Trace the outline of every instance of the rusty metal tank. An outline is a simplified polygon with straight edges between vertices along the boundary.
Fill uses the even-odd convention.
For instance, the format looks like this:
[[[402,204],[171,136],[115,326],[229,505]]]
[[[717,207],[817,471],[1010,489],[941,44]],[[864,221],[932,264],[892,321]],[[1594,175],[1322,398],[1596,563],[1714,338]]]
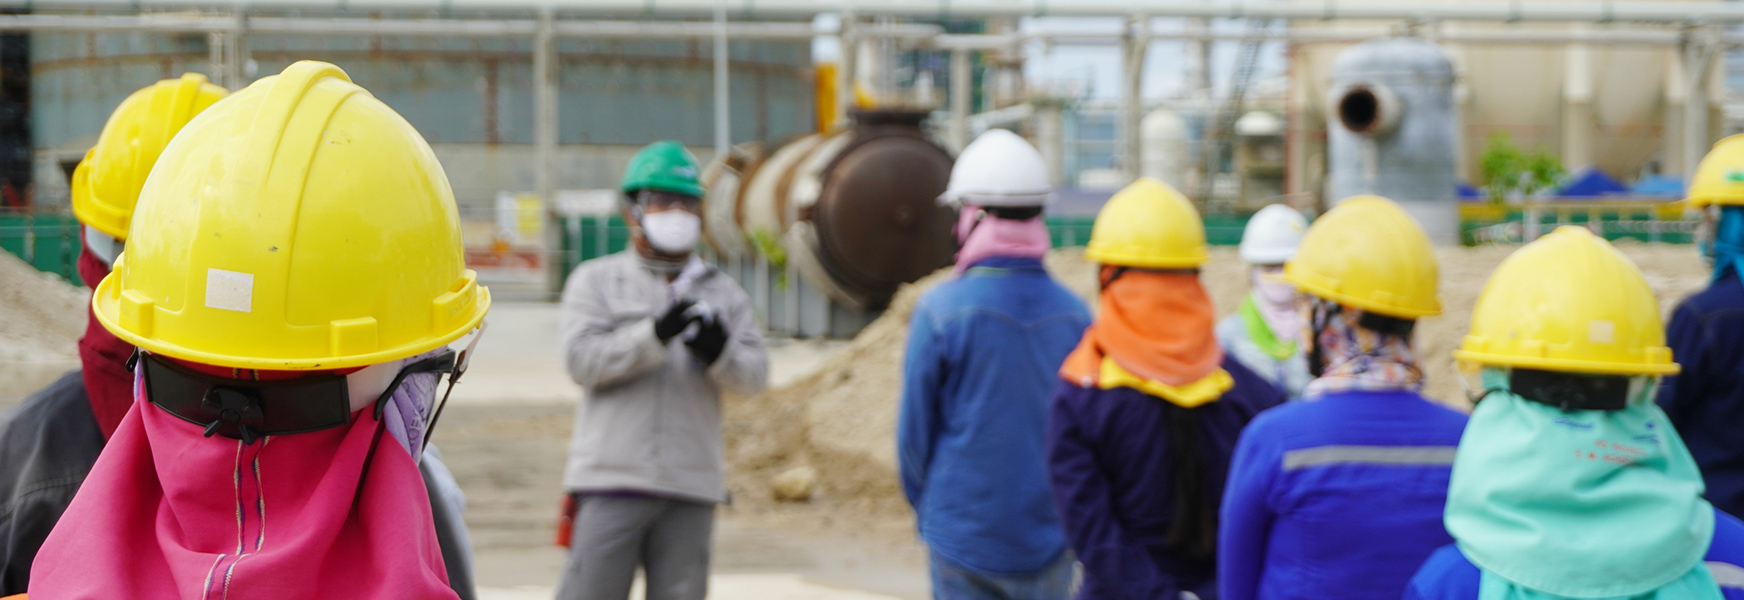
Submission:
[[[901,284],[913,281],[952,263],[956,247],[951,233],[955,212],[935,202],[946,186],[953,160],[949,153],[926,137],[922,128],[926,111],[875,110],[850,113],[855,124],[846,131],[807,135],[777,144],[746,144],[735,149],[734,155],[710,165],[705,174],[710,190],[709,239],[721,255],[738,258],[753,252],[768,255],[773,249],[762,247],[778,240],[785,258],[812,287],[840,306],[857,311],[874,311],[884,307]]]

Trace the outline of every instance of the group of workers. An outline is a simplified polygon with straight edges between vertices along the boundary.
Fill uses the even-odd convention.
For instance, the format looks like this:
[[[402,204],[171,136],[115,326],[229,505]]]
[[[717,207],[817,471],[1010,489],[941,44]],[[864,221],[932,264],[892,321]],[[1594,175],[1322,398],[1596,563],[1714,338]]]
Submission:
[[[1099,212],[1085,256],[1100,266],[1096,314],[1050,277],[1041,261],[1051,244],[1042,214],[1053,194],[1041,156],[1015,133],[993,129],[963,149],[941,200],[959,208],[957,276],[925,295],[912,312],[897,435],[901,488],[914,508],[938,599],[1094,599],[1744,599],[1744,462],[1744,136],[1724,139],[1702,164],[1689,196],[1711,216],[1712,285],[1677,308],[1667,337],[1654,296],[1637,267],[1588,230],[1564,227],[1514,252],[1487,282],[1456,358],[1479,379],[1470,416],[1426,399],[1415,324],[1442,311],[1435,254],[1417,223],[1389,199],[1348,198],[1312,223],[1282,205],[1258,212],[1241,240],[1251,294],[1220,323],[1198,272],[1209,258],[1203,226],[1191,202],[1165,184],[1143,178],[1114,195]],[[403,119],[332,65],[305,60],[231,95],[194,74],[141,89],[120,106],[72,177],[73,207],[85,231],[78,272],[93,291],[81,366],[0,418],[0,592],[43,600],[113,598],[475,598],[461,493],[429,438],[482,330],[491,295],[465,266],[455,199],[429,144]],[[633,157],[621,187],[632,248],[578,266],[563,292],[560,330],[565,368],[587,394],[577,408],[559,542],[570,549],[557,594],[560,599],[626,599],[639,571],[651,600],[700,600],[706,596],[715,505],[726,501],[720,393],[761,390],[769,360],[746,292],[696,255],[703,193],[695,159],[676,142],[657,142]]]
[[[1418,321],[1442,313],[1437,257],[1421,228],[1398,204],[1373,195],[1345,199],[1311,223],[1285,206],[1269,206],[1252,217],[1239,245],[1252,289],[1236,313],[1218,322],[1198,271],[1208,259],[1204,228],[1191,203],[1164,183],[1142,178],[1114,195],[1097,215],[1085,256],[1100,266],[1096,316],[1048,275],[1041,260],[1049,239],[1040,215],[1052,195],[1039,154],[1018,136],[996,129],[977,138],[958,158],[944,200],[960,208],[958,277],[926,293],[912,313],[897,442],[901,482],[930,553],[933,595],[942,599],[1357,599],[1361,600],[1744,599],[1744,481],[1744,135],[1721,140],[1700,167],[1689,198],[1711,221],[1703,249],[1715,268],[1710,288],[1684,301],[1671,319],[1669,344],[1653,291],[1631,260],[1585,228],[1564,227],[1519,249],[1490,276],[1455,359],[1475,379],[1470,415],[1425,398],[1423,361],[1412,339]]]

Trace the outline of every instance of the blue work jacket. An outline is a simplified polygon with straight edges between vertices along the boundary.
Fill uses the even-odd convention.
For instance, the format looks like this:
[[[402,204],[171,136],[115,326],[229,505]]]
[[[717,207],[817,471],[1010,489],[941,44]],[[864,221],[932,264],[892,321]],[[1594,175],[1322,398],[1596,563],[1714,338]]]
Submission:
[[[1744,435],[1738,428],[1744,421],[1744,285],[1733,270],[1705,290],[1683,301],[1673,313],[1667,332],[1667,341],[1682,369],[1678,375],[1665,378],[1657,399],[1700,467],[1706,483],[1706,498],[1717,508],[1729,514],[1744,514]]]
[[[1429,553],[1452,541],[1442,522],[1454,455],[1467,419],[1462,413],[1433,403],[1410,391],[1332,393],[1285,405],[1262,415],[1243,432],[1231,470],[1220,519],[1219,583],[1221,600],[1292,599],[1395,600]]]
[[[1434,552],[1412,579],[1403,597],[1406,600],[1475,600],[1479,598],[1481,571],[1464,556],[1457,546],[1449,544]],[[1716,524],[1714,536],[1705,559],[1709,570],[1726,600],[1744,600],[1744,524],[1734,517],[1716,510]]]
[[[1214,597],[1216,580],[1214,560],[1181,558],[1169,549],[1166,537],[1172,523],[1176,492],[1171,485],[1173,466],[1166,401],[1131,388],[1086,388],[1062,381],[1055,397],[1049,427],[1049,463],[1056,502],[1064,518],[1071,546],[1085,569],[1079,599],[1176,600],[1184,590],[1208,599]],[[1212,501],[1219,499],[1239,434],[1256,415],[1285,401],[1282,392],[1226,354],[1222,366],[1234,378],[1234,386],[1216,401],[1191,409],[1197,421],[1198,448]]]
[[[996,257],[982,260],[960,277],[931,290],[919,301],[912,315],[897,436],[902,487],[917,516],[919,532],[932,551],[967,569],[994,574],[1023,574],[1041,570],[1059,557],[1065,548],[1061,525],[1049,495],[1044,442],[1047,408],[1061,361],[1075,347],[1090,319],[1083,301],[1050,278],[1038,259]]]

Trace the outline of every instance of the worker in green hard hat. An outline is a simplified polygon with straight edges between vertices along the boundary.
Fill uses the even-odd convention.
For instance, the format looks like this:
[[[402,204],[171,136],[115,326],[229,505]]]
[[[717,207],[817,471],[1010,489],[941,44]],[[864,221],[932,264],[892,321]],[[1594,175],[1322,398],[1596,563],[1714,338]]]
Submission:
[[[644,569],[648,599],[702,600],[706,594],[714,506],[726,499],[719,390],[749,394],[762,390],[767,378],[767,355],[748,296],[737,283],[693,253],[701,232],[701,188],[695,158],[677,142],[663,141],[648,145],[631,160],[622,184],[624,221],[631,227],[631,249],[582,263],[570,275],[562,297],[561,331],[566,369],[586,393],[578,409],[564,485],[568,493],[558,542],[572,548],[556,594],[560,600],[621,600],[627,598],[637,567]]]

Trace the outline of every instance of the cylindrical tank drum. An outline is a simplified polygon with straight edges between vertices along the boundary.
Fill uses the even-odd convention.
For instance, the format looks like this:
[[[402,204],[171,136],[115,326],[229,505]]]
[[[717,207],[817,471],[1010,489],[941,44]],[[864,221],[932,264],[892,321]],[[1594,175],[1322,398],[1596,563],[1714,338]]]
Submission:
[[[1156,179],[1177,188],[1185,188],[1189,151],[1188,133],[1186,123],[1176,112],[1165,107],[1159,107],[1146,114],[1141,122],[1142,164],[1141,175]]]
[[[761,159],[763,148],[761,143],[752,142],[735,146],[726,156],[714,159],[704,168],[701,179],[706,191],[703,208],[704,232],[707,243],[720,255],[730,258],[742,257],[753,249],[740,226],[739,201],[746,178],[744,174],[752,171]]]
[[[881,110],[856,113],[854,130],[822,170],[815,203],[798,208],[799,221],[791,226],[787,240],[789,256],[811,280],[823,279],[818,287],[841,304],[858,309],[882,309],[901,283],[911,282],[951,263],[956,252],[951,230],[956,214],[936,201],[947,185],[953,159],[946,151],[926,138],[920,126],[927,114],[919,111]]]
[[[1332,68],[1329,99],[1328,196],[1335,201],[1361,194],[1377,194],[1399,202],[1423,227],[1434,243],[1457,244],[1459,221],[1455,179],[1458,125],[1453,93],[1455,78],[1451,61],[1438,46],[1422,40],[1407,38],[1384,38],[1361,43],[1340,53]]]

